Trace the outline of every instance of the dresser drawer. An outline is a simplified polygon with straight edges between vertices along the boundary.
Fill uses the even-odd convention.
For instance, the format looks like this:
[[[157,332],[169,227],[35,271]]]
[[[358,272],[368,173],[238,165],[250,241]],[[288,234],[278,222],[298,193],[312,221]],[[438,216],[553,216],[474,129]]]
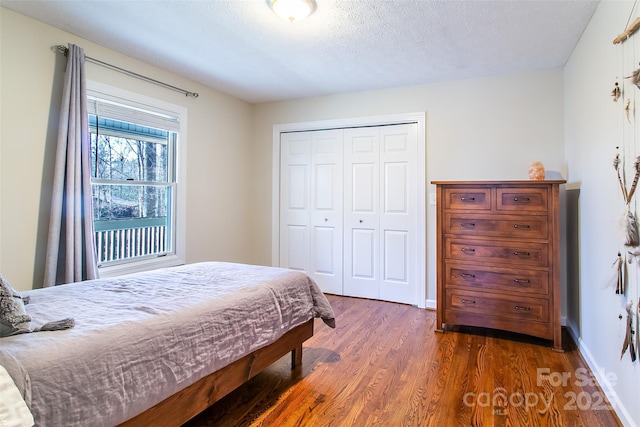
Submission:
[[[547,239],[547,225],[548,219],[546,215],[499,215],[449,212],[445,214],[445,233],[451,234],[505,237],[543,239]]]
[[[547,322],[549,311],[549,302],[547,299],[539,298],[483,293],[463,290],[448,290],[446,292],[446,310],[457,310],[472,313],[508,318],[518,321],[524,320],[528,321]]]
[[[470,210],[491,210],[491,188],[446,188],[444,191],[444,209]]]
[[[537,266],[544,267],[548,266],[548,244],[544,243],[522,242],[496,239],[492,240],[472,240],[460,238],[445,238],[444,250],[446,259],[478,263],[478,262],[499,263],[526,266]]]
[[[549,273],[545,270],[529,270],[521,268],[503,268],[488,266],[471,266],[448,262],[445,265],[445,285],[449,288],[454,287],[480,290],[484,289],[524,294],[541,295],[546,296],[549,292]]]
[[[497,188],[496,193],[498,211],[515,211],[519,212],[542,211],[546,212],[548,209],[548,190],[545,188]]]

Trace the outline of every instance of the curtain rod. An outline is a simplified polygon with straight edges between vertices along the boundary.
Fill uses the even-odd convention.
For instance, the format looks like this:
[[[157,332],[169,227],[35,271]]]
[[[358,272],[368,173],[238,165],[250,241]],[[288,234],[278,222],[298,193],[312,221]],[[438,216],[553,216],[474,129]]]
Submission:
[[[119,72],[166,88],[183,93],[188,97],[198,98],[199,94],[195,92],[191,92],[168,84],[148,77],[107,63],[85,55],[85,60],[92,63],[114,70]],[[62,45],[51,46],[51,51],[64,53],[66,57],[68,52],[68,48]]]

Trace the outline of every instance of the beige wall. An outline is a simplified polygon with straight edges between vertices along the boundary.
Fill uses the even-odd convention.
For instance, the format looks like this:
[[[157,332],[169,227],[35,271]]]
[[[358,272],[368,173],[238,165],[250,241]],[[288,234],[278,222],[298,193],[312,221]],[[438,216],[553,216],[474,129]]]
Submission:
[[[263,264],[271,262],[271,210],[272,142],[273,125],[278,124],[426,111],[426,167],[427,183],[438,180],[528,179],[527,171],[530,162],[541,160],[548,170],[564,172],[563,89],[562,70],[554,69],[517,75],[442,83],[261,104],[255,107],[254,131],[255,146],[254,167],[256,174],[254,185],[256,259]],[[435,299],[435,208],[427,205],[427,299],[431,304]],[[426,191],[433,192],[434,188],[429,184]]]
[[[640,425],[640,410],[638,392],[640,385],[640,364],[631,362],[628,352],[620,359],[625,330],[626,314],[624,308],[628,301],[633,301],[635,308],[639,303],[640,287],[638,262],[628,264],[628,281],[626,295],[615,295],[615,285],[607,286],[616,272],[611,267],[619,251],[626,254],[621,224],[625,208],[612,163],[618,146],[626,153],[628,182],[633,179],[632,164],[640,149],[640,124],[637,113],[640,96],[638,89],[622,78],[637,68],[640,55],[637,49],[639,33],[623,45],[613,45],[611,40],[625,28],[634,5],[633,1],[603,1],[599,6],[565,68],[565,98],[566,158],[569,165],[568,187],[574,192],[572,210],[574,215],[568,219],[577,246],[570,246],[570,260],[579,260],[569,264],[571,273],[567,288],[568,293],[567,322],[573,335],[578,339],[581,351],[604,390],[616,406],[618,414],[625,425]],[[610,94],[616,80],[620,82],[627,98],[634,102],[636,114],[628,123],[624,113],[625,101],[613,103]],[[632,209],[638,214],[637,194],[632,202]],[[630,21],[640,15],[640,11],[636,10]]]
[[[87,55],[200,94],[199,98],[195,99],[92,64],[87,64],[87,78],[188,108],[187,175],[187,262],[213,259],[246,262],[252,262],[249,192],[253,180],[250,159],[252,155],[251,136],[252,105],[246,103],[72,35],[0,7],[0,68],[1,72],[0,137],[0,271],[16,288],[24,290],[40,286],[42,282],[50,199],[50,184],[55,151],[57,123],[62,81],[66,61],[63,56],[49,51],[52,45],[74,43],[84,48]]]

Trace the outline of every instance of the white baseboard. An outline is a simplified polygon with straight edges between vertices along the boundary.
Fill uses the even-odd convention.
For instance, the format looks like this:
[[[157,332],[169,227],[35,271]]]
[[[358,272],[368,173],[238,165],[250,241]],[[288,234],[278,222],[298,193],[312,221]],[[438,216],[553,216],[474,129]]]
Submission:
[[[426,301],[425,308],[431,310],[435,310],[436,308],[436,300],[428,299]]]
[[[578,330],[576,326],[565,318],[566,326],[567,330],[576,344],[581,355],[586,362],[599,385],[612,406],[616,414],[625,427],[637,427],[637,426],[629,413],[618,397],[612,385],[603,373],[606,374],[606,370],[597,364],[588,348],[578,335]]]

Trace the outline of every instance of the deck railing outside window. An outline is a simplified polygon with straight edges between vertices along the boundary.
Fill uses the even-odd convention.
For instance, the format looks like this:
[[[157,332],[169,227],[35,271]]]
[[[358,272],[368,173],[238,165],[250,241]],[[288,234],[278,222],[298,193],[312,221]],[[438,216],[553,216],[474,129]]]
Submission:
[[[166,218],[130,219],[104,220],[95,221],[95,239],[97,251],[98,264],[128,259],[136,257],[164,254],[171,249],[167,247],[167,223]]]

